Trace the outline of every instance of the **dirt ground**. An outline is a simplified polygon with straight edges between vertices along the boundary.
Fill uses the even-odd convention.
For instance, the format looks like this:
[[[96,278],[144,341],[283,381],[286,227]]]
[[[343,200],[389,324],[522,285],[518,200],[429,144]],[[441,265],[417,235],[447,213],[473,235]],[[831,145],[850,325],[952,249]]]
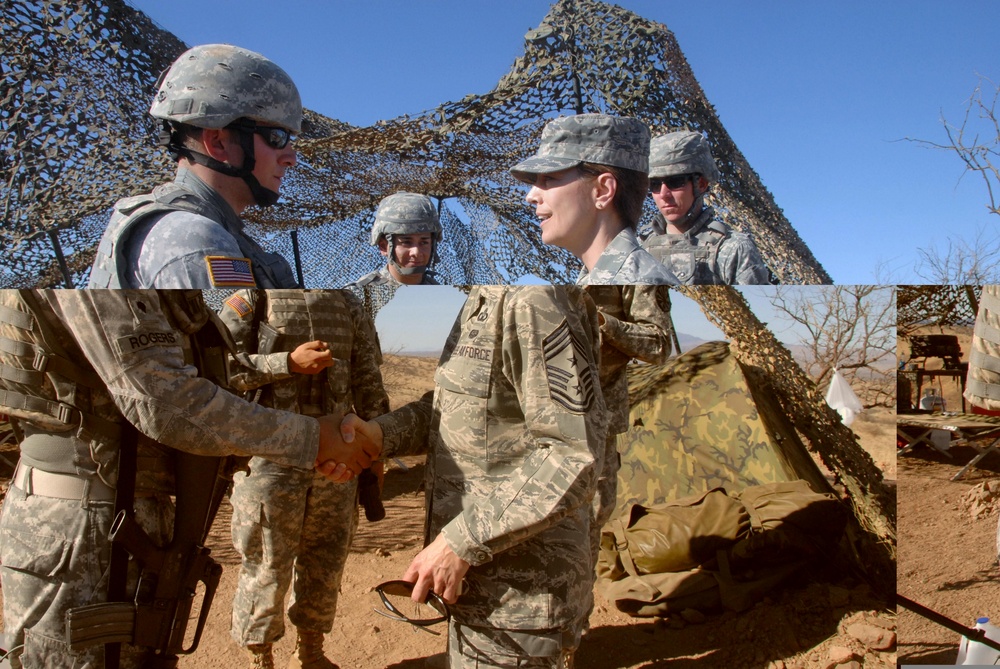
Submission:
[[[577,669],[672,669],[720,667],[772,669],[895,668],[895,614],[861,581],[847,577],[817,581],[781,591],[743,614],[700,615],[695,613],[663,619],[637,619],[624,615],[598,595],[596,609],[578,655]],[[407,470],[394,465],[387,474],[384,496],[388,517],[379,523],[369,523],[362,518],[346,569],[334,631],[326,640],[327,654],[344,669],[420,669],[427,658],[444,652],[445,639],[375,615],[376,597],[372,587],[383,581],[400,577],[421,546],[423,521],[422,458],[404,458]],[[227,503],[217,519],[209,543],[214,557],[224,565],[223,577],[199,652],[181,659],[179,666],[188,669],[246,667],[241,651],[229,637],[229,614],[239,562],[229,538],[229,509]],[[423,358],[387,358],[386,382],[394,407],[416,398],[431,387],[435,360]],[[864,413],[853,425],[863,445],[891,478],[895,477],[894,417],[888,410]],[[276,666],[283,667],[292,653],[293,639],[288,635],[275,645]]]
[[[947,455],[924,445],[898,459],[898,558],[897,589],[900,594],[965,625],[972,625],[978,616],[1000,619],[1000,572],[997,568],[997,502],[991,488],[1000,491],[1000,454],[989,454],[957,482],[950,479],[978,453],[971,445],[952,445]],[[960,635],[899,606],[899,662],[906,665],[955,663]],[[960,390],[956,382],[943,382],[940,387],[950,411],[961,408]],[[966,361],[971,337],[970,329],[927,330],[927,334],[939,332],[957,334]]]

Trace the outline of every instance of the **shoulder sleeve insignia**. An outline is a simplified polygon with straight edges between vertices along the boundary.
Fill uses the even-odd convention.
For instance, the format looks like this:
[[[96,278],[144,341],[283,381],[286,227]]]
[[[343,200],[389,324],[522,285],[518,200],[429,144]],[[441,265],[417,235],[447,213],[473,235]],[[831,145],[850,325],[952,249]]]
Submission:
[[[572,413],[583,414],[590,409],[594,397],[595,385],[590,364],[584,348],[576,335],[572,333],[565,319],[553,332],[543,339],[543,351],[550,395],[551,399]]]
[[[210,281],[214,287],[255,287],[256,283],[252,271],[250,258],[241,258],[218,256],[206,256],[207,267]]]
[[[237,293],[225,300],[224,304],[235,311],[241,319],[245,318],[252,313],[253,307],[245,297]]]

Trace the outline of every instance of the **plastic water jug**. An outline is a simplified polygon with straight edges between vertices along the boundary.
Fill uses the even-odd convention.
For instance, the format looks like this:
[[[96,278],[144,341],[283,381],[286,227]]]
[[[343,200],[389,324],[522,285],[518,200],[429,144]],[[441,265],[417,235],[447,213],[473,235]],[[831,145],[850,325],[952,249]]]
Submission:
[[[1000,662],[1000,652],[978,642],[970,641],[963,636],[960,642],[956,665],[993,665]],[[992,624],[987,616],[976,619],[975,629],[985,629],[987,638],[1000,642],[1000,628]]]

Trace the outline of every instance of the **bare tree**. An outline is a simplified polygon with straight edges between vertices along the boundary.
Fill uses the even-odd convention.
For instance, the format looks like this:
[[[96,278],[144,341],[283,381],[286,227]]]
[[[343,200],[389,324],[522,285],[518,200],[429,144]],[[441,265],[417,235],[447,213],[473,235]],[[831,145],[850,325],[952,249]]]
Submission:
[[[856,391],[864,406],[895,406],[895,369],[896,337],[895,286],[852,285],[848,286],[778,286],[770,296],[770,301],[783,317],[803,327],[805,332],[799,339],[804,355],[801,365],[820,388],[829,383],[835,369],[839,370]]]
[[[945,250],[941,250],[936,246],[917,250],[919,258],[915,271],[920,278],[931,284],[979,285],[1000,283],[1000,236],[994,231],[988,231],[980,225],[971,241],[958,236],[948,236]]]
[[[907,138],[928,147],[954,152],[966,166],[962,177],[967,173],[977,174],[982,180],[987,190],[989,213],[1000,214],[1000,159],[1000,120],[997,115],[997,105],[1000,98],[1000,87],[987,78],[980,77],[979,82],[966,103],[964,115],[958,124],[951,123],[942,115],[941,120],[947,136],[947,143]],[[971,243],[957,236],[948,237],[946,250],[939,250],[937,246],[918,250],[920,257],[916,271],[920,277],[933,283],[946,284],[970,284],[995,283],[1000,281],[1000,251],[997,243],[1000,235],[989,233],[980,228]]]

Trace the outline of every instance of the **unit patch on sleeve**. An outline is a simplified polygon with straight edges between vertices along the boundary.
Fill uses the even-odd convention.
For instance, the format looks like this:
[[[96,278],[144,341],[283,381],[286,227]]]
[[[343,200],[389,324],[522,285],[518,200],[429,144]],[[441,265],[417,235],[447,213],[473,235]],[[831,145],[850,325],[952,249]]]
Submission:
[[[543,339],[543,348],[550,398],[571,412],[581,414],[589,410],[593,400],[595,390],[593,377],[584,348],[570,329],[567,322],[563,320],[559,327]]]
[[[206,261],[210,280],[213,286],[220,287],[255,287],[256,283],[251,270],[251,262],[249,258],[242,258],[218,256],[207,256]]]

